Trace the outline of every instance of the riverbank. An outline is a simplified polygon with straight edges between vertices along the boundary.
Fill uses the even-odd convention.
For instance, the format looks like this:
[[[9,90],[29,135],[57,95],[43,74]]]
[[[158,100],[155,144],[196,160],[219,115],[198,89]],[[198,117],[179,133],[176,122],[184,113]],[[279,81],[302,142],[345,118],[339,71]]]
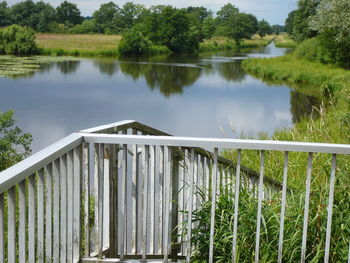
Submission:
[[[327,106],[323,103],[320,107],[312,109],[314,113],[309,117],[302,120],[294,125],[294,127],[288,129],[277,130],[271,138],[262,134],[261,139],[269,139],[287,141],[297,141],[348,144],[350,143],[350,116],[349,112],[350,106],[350,71],[332,66],[300,59],[296,59],[292,53],[281,57],[271,58],[248,59],[243,62],[243,66],[247,72],[263,80],[275,80],[293,85],[298,84],[296,89],[303,92],[303,86],[309,87],[318,91],[323,101],[328,101]],[[292,154],[290,157],[290,165],[292,168],[289,175],[290,185],[296,189],[303,189],[305,182],[306,160],[306,154]],[[313,190],[322,188],[327,185],[329,176],[329,171],[322,168],[326,162],[328,165],[331,161],[331,156],[317,153],[314,157],[314,164],[315,175],[313,183]],[[267,165],[265,166],[271,169],[266,171],[266,175],[278,180],[282,180],[282,153],[267,153],[266,161]],[[339,172],[339,178],[348,181],[349,179],[342,178],[341,174],[345,174],[349,171],[346,156],[340,156],[336,159]],[[259,169],[259,156],[250,152],[244,158],[244,163],[250,167],[257,170]]]
[[[277,36],[276,36],[274,40],[276,47],[283,48],[296,48],[297,44],[293,39],[291,39],[287,33],[282,33]]]
[[[119,54],[118,49],[118,45],[122,37],[123,36],[117,35],[77,34],[37,34],[36,41],[38,47],[41,55],[62,56],[80,56],[89,57],[94,56],[117,57]],[[233,50],[237,49],[235,41],[226,37],[216,37],[200,43],[199,52],[226,50]],[[269,35],[261,38],[255,34],[251,39],[246,39],[242,41],[241,48],[251,48],[255,47],[266,46],[274,40],[275,35]],[[153,45],[150,49],[150,55],[165,54],[169,54],[171,53],[166,46]]]

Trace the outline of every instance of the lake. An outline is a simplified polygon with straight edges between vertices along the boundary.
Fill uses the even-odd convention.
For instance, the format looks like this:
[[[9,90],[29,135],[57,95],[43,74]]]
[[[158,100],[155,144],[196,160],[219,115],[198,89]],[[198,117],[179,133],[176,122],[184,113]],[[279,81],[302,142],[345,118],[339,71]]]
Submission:
[[[271,85],[247,74],[241,67],[242,60],[248,57],[266,57],[283,55],[290,50],[275,47],[273,43],[267,47],[255,49],[240,53],[226,52],[203,53],[196,56],[162,56],[147,58],[120,60],[101,58],[84,58],[78,61],[43,64],[40,71],[30,76],[13,79],[9,78],[0,78],[0,111],[15,110],[15,116],[21,129],[32,134],[34,139],[32,146],[34,152],[39,150],[71,133],[82,129],[127,119],[141,122],[171,134],[181,136],[238,138],[242,135],[256,136],[263,132],[271,135],[275,129],[289,127],[304,114],[310,111],[312,106],[318,103],[316,98],[301,94],[285,85]]]

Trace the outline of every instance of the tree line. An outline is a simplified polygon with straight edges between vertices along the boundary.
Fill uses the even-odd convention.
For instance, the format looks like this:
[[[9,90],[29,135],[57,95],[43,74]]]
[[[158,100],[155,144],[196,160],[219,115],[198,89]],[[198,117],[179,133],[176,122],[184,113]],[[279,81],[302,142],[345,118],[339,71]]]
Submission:
[[[129,37],[129,45],[140,41],[139,45],[130,52],[126,49],[126,53],[142,53],[150,43],[157,45],[166,45],[172,52],[192,52],[198,49],[198,43],[205,39],[209,39],[215,36],[226,36],[234,39],[239,47],[242,38],[249,38],[257,32],[261,37],[270,33],[278,33],[285,29],[279,25],[270,26],[266,20],[259,21],[254,15],[242,12],[232,4],[226,4],[215,14],[210,10],[204,7],[190,7],[178,9],[169,5],[160,5],[147,8],[142,5],[128,2],[120,6],[113,2],[104,3],[95,11],[91,17],[83,17],[76,4],[65,1],[55,8],[48,3],[41,1],[37,2],[26,0],[10,6],[4,1],[0,3],[0,27],[5,27],[14,24],[31,28],[37,32],[64,33],[74,33],[81,34],[90,33],[113,34],[122,34]]]
[[[343,67],[350,68],[350,0],[299,0],[297,9],[289,13],[285,23],[285,30],[300,44],[296,54],[301,56],[318,62],[335,64]]]

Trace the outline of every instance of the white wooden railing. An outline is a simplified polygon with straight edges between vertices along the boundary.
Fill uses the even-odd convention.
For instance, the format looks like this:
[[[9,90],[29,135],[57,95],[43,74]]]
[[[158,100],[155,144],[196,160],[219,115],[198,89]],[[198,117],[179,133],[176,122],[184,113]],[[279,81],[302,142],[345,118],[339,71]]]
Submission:
[[[211,191],[212,202],[209,257],[207,262],[213,262],[215,203],[221,186],[230,183],[235,185],[235,200],[232,249],[234,263],[236,253],[239,209],[238,204],[240,188],[256,185],[258,190],[257,196],[258,200],[255,251],[255,262],[259,262],[260,234],[263,199],[268,197],[271,191],[282,191],[278,256],[277,262],[282,262],[284,223],[287,191],[288,152],[308,152],[308,160],[303,231],[301,249],[301,262],[305,262],[311,176],[313,152],[333,154],[329,198],[326,242],[325,249],[325,263],[329,260],[335,171],[337,154],[350,154],[350,145],[344,145],[248,140],[172,137],[167,134],[134,121],[125,121],[82,131],[69,136],[0,173],[0,262],[96,262],[108,258],[109,262],[117,262],[132,259],[170,261],[190,261],[192,248],[191,244],[192,212],[200,207],[202,202],[196,189],[206,192]],[[284,170],[282,185],[264,175],[264,154],[267,150],[285,152]],[[261,162],[259,174],[241,165],[241,150],[257,150],[261,152]],[[238,151],[238,158],[236,164],[218,155],[222,149],[233,149]],[[186,237],[180,233],[179,224],[187,224]]]

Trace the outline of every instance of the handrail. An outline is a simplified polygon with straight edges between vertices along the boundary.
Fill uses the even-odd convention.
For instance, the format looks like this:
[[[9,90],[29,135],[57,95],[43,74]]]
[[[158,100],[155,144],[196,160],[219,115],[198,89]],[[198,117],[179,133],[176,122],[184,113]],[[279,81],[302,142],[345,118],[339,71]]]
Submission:
[[[232,139],[203,138],[191,137],[156,136],[147,136],[100,134],[92,134],[78,133],[84,137],[85,142],[92,143],[119,143],[130,144],[153,145],[163,145],[180,147],[194,147],[215,148],[219,148],[223,149],[228,148],[234,149],[263,150],[283,151],[304,152],[322,153],[345,154],[350,154],[350,145],[346,144],[311,143],[301,142],[280,141],[264,140],[254,140]]]
[[[9,168],[1,172],[0,173],[0,194],[20,182],[28,176],[34,173],[39,169],[50,163],[53,160],[59,157],[63,154],[73,149],[82,143],[83,139],[83,135],[78,133],[74,133],[38,152]]]

